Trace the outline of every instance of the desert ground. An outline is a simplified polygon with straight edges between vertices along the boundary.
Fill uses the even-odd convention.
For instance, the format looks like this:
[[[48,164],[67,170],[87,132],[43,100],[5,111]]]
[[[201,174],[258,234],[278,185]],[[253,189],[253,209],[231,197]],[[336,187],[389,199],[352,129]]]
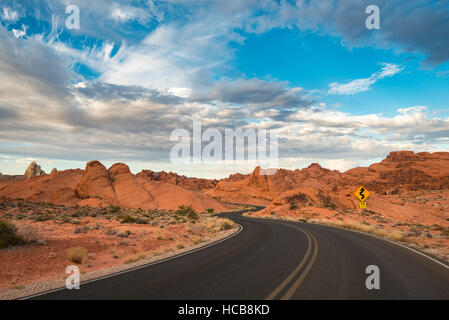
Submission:
[[[211,212],[198,213],[190,207],[184,207],[177,210],[159,210],[123,209],[117,206],[100,207],[55,205],[47,203],[28,202],[20,199],[12,201],[2,201],[1,206],[0,220],[15,226],[18,240],[16,245],[0,250],[0,297],[3,289],[10,288],[19,290],[32,283],[63,279],[67,276],[66,267],[70,265],[79,265],[82,275],[122,265],[131,266],[140,261],[152,261],[190,249],[223,237],[236,230],[236,225],[228,219],[213,217]],[[3,294],[11,294],[7,290]]]

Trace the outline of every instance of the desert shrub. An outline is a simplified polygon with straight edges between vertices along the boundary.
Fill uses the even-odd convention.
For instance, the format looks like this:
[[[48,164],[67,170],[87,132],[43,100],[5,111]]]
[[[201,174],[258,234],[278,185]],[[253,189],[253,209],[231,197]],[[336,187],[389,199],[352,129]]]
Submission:
[[[116,214],[121,212],[121,208],[120,206],[110,205],[108,208],[108,212],[112,214]]]
[[[213,208],[209,208],[205,211],[207,211],[207,213],[212,214],[214,213],[214,209]]]
[[[411,228],[410,228],[408,233],[406,233],[405,237],[419,237],[422,233],[423,232],[418,229],[413,227]]]
[[[125,263],[123,264],[130,264],[141,260],[146,258],[146,255],[143,253],[135,257],[129,258],[123,262]]]
[[[81,264],[86,261],[85,260],[87,256],[88,253],[87,249],[80,247],[75,247],[67,249],[67,257],[70,261],[79,264]]]
[[[301,193],[299,193],[294,195],[293,195],[287,198],[287,201],[290,203],[296,203],[307,204],[308,202],[308,198],[305,194]]]
[[[35,221],[44,222],[44,221],[48,221],[52,219],[52,216],[51,216],[47,214],[42,214],[44,215],[39,215],[34,218]]]
[[[120,217],[122,219],[121,223],[136,223],[136,218],[128,214]]]
[[[83,226],[85,227],[79,227],[74,230],[74,234],[87,233],[89,233],[87,232],[91,229],[87,226]]]
[[[137,219],[136,217],[136,223],[139,224],[149,224],[149,219],[145,219],[145,218],[138,217]]]
[[[224,221],[221,225],[221,230],[229,230],[233,227],[232,223],[228,221]]]
[[[0,220],[0,249],[21,244],[25,242],[17,233],[17,229],[15,225],[5,220]]]
[[[197,245],[205,241],[201,238],[197,238],[199,239],[193,239],[192,242],[193,245]]]
[[[117,230],[111,229],[107,229],[105,233],[106,233],[107,236],[112,236],[117,234]]]
[[[184,245],[180,243],[178,244],[177,245],[177,249],[183,249],[184,247]]]
[[[318,195],[319,198],[322,203],[322,204],[325,208],[329,208],[333,210],[337,209],[335,204],[331,202],[331,197],[320,192]]]
[[[115,235],[118,237],[125,238],[127,238],[132,234],[131,231],[127,230],[125,232],[121,232]]]
[[[301,207],[303,207],[308,205],[312,202],[311,201],[305,194],[301,193],[296,193],[298,194],[295,194],[286,198],[286,200],[290,206],[289,207],[290,210],[295,210]]]
[[[184,216],[190,219],[198,219],[198,215],[194,209],[190,206],[180,206],[178,210],[175,213],[175,215],[180,216]]]

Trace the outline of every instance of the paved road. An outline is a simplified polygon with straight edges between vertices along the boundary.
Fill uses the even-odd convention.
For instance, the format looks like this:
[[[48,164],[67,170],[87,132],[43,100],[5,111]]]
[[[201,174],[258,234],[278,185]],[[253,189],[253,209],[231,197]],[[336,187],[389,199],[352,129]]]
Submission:
[[[303,223],[283,222],[249,219],[235,213],[227,215],[243,226],[243,230],[235,236],[214,246],[168,261],[108,278],[80,285],[80,290],[61,290],[37,297],[35,299],[225,299],[442,299],[449,299],[449,270],[425,257],[395,244],[363,234],[322,226]],[[380,269],[380,290],[366,290],[365,281],[368,276],[365,272],[367,265],[377,265]]]

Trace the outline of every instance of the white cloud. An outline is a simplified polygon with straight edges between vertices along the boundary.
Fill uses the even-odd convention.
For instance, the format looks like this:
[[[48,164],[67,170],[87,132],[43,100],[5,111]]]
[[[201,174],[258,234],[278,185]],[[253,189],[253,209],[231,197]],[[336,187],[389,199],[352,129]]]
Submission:
[[[26,32],[23,30],[13,29],[12,31],[15,37],[18,38],[22,37],[26,35]]]
[[[128,10],[125,8],[117,7],[113,9],[111,13],[111,17],[115,20],[121,22],[127,22],[127,21],[135,19],[136,15],[136,13],[131,10],[128,9]]]
[[[112,63],[102,74],[101,79],[107,82],[124,85],[137,85],[149,88],[156,88],[162,90],[175,90],[179,88],[193,89],[197,84],[210,79],[213,69],[218,68],[230,59],[233,52],[227,47],[227,43],[223,37],[223,31],[217,27],[207,27],[201,22],[194,22],[181,27],[173,25],[161,25],[144,39],[140,45],[123,50],[123,58]]]
[[[403,70],[403,68],[395,64],[387,63],[382,63],[383,67],[380,71],[373,74],[369,78],[356,79],[351,81],[347,83],[341,84],[336,82],[329,85],[330,89],[326,92],[329,94],[344,95],[352,95],[361,92],[369,91],[372,85],[378,81],[388,77],[391,77],[397,74]]]
[[[25,25],[22,25],[22,29],[18,30],[20,29],[12,29],[12,31],[14,35],[16,38],[20,38],[26,36],[26,32],[27,28]]]
[[[13,11],[13,10],[7,7],[3,7],[3,11],[2,18],[5,20],[13,22],[17,21],[19,17],[19,15],[17,11]]]
[[[130,21],[136,20],[140,23],[144,25],[148,23],[153,19],[160,21],[163,17],[163,13],[159,10],[153,5],[149,8],[145,9],[129,6],[121,6],[117,3],[111,7],[110,16],[115,22],[122,23],[126,23]],[[150,0],[149,3],[153,3]]]

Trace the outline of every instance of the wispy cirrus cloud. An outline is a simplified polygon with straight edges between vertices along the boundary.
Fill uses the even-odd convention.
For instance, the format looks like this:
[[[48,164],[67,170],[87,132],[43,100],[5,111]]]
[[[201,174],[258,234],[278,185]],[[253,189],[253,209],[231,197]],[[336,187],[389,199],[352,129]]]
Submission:
[[[383,67],[380,71],[373,74],[369,78],[356,79],[346,83],[331,83],[327,92],[328,94],[343,95],[352,95],[361,92],[369,91],[374,84],[379,81],[386,78],[391,77],[399,73],[403,70],[403,67],[395,64],[387,63],[382,63]]]

